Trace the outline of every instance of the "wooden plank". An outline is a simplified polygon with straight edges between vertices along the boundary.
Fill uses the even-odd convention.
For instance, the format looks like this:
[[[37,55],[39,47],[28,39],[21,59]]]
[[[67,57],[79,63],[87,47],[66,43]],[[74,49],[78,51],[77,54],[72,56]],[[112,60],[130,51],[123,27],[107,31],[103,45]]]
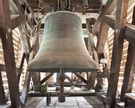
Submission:
[[[5,104],[6,104],[6,100],[4,90],[2,79],[2,73],[0,71],[0,105]]]
[[[0,23],[0,31],[2,43],[4,56],[5,63],[7,76],[8,80],[9,90],[10,94],[11,104],[13,108],[19,108],[20,104],[19,85],[18,87],[18,85],[17,76],[15,66],[15,60],[14,55],[13,42],[12,31],[7,27],[10,27],[10,22],[11,22],[10,18],[9,14],[10,16],[9,1],[7,0],[0,0],[0,20],[1,18]]]
[[[40,83],[42,84],[50,78],[54,73],[51,73],[45,77]]]
[[[110,98],[110,108],[114,108],[116,101],[116,95],[118,80],[120,68],[121,59],[122,55],[123,48],[124,38],[124,32],[125,28],[126,20],[128,5],[129,0],[118,0],[116,14],[115,30],[114,38],[113,47],[112,59],[111,64],[110,75],[108,89],[107,93],[107,97]]]
[[[111,15],[105,15],[104,17],[104,21],[105,21],[107,25],[113,29],[115,29],[115,16]]]
[[[127,40],[135,46],[135,35],[134,37],[135,31],[135,25],[129,24],[127,24],[126,27],[125,36],[126,40]]]
[[[110,14],[112,12],[116,5],[117,1],[118,0],[108,0],[108,1],[102,12],[98,18],[92,30],[93,34],[97,34],[95,33],[99,32],[100,26],[101,21],[102,22],[104,15]]]
[[[129,93],[132,92],[132,88],[134,79],[135,69],[134,67],[135,63],[135,46],[132,45],[132,43],[129,43],[128,49],[128,53],[125,69],[124,73],[124,77],[121,93],[121,98],[120,96],[121,101],[124,101],[125,97],[125,93]],[[133,18],[132,24],[135,24],[135,9],[134,7]]]

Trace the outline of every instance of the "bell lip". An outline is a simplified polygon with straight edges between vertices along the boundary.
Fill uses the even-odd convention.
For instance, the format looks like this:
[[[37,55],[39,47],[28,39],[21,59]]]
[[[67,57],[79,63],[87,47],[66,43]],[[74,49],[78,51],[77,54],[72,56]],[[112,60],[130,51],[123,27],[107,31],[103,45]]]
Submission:
[[[97,72],[100,70],[98,69],[88,69],[74,68],[69,68],[71,69],[67,68],[61,68],[66,72],[73,72],[71,73],[78,72]],[[60,72],[60,68],[55,68],[53,69],[47,68],[43,69],[27,69],[27,71],[32,72],[53,72],[56,73],[54,72],[59,73]]]

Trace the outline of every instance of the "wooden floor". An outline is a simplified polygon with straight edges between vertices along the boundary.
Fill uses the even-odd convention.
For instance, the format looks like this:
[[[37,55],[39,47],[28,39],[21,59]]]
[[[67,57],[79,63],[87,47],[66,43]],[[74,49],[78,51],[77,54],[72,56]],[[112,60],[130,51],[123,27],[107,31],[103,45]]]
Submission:
[[[62,103],[60,103],[58,102],[58,98],[56,97],[52,97],[51,100],[51,104],[48,106],[46,106],[46,98],[36,98],[38,97],[30,99],[31,101],[23,108],[104,108],[102,102],[99,101],[96,97],[92,96],[90,97],[84,97],[86,98],[82,97],[66,97],[66,102]]]

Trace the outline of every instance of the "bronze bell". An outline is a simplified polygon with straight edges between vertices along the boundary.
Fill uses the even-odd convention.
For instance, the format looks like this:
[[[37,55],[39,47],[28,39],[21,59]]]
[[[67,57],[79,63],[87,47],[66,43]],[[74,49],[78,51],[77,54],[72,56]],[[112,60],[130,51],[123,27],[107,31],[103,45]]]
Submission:
[[[54,12],[47,16],[45,20],[45,24],[44,31],[41,44],[38,52],[34,59],[30,62],[27,69],[32,72],[59,72],[61,67],[62,68],[63,68],[65,72],[88,72],[97,71],[99,68],[97,64],[90,56],[85,45],[84,39],[83,38],[82,25],[80,17],[73,13],[71,12],[61,11],[59,12]]]

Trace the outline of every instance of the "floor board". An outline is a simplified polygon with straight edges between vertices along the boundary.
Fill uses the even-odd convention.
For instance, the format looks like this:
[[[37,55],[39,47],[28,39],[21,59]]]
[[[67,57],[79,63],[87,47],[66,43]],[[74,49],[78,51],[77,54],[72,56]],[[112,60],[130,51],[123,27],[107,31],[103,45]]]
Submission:
[[[101,103],[96,102],[99,101],[95,98],[93,97],[89,98],[91,97],[86,97],[86,99],[83,97],[66,97],[66,101],[63,103],[58,102],[58,98],[56,97],[52,97],[51,100],[51,104],[48,106],[46,106],[46,97],[44,98],[38,98],[36,97],[32,99],[24,108],[104,108],[102,104],[101,106]]]

